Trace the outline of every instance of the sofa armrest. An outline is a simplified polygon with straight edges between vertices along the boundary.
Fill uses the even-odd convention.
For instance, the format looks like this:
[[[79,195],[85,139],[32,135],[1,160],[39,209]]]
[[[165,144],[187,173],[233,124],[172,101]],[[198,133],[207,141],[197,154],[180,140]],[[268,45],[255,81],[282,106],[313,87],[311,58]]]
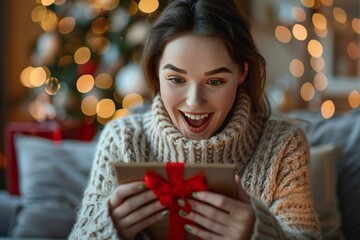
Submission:
[[[9,195],[7,191],[5,190],[0,190],[0,236],[8,236],[11,230],[11,228],[22,205],[22,201],[20,197],[16,196]]]

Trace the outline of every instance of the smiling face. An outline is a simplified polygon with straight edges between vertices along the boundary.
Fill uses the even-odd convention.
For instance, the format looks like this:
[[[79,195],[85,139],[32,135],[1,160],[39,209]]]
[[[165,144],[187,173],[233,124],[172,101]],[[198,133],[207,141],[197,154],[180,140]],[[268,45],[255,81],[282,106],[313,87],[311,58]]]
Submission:
[[[247,67],[246,63],[243,72],[238,64],[234,63],[229,55],[225,45],[220,39],[213,37],[203,37],[190,34],[186,34],[176,38],[168,43],[165,47],[162,57],[159,64],[159,77],[161,97],[173,123],[186,138],[196,140],[203,139],[207,139],[214,135],[223,124],[233,105],[236,95],[238,85],[244,81],[246,77]]]

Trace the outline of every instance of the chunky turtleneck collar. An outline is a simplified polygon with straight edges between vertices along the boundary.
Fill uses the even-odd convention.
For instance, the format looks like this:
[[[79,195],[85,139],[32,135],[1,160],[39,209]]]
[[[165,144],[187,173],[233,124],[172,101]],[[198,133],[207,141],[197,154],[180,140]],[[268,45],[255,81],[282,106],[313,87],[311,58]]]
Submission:
[[[150,161],[164,162],[171,161],[194,163],[236,163],[239,172],[251,157],[255,149],[260,136],[264,121],[263,119],[254,117],[251,108],[251,102],[249,96],[244,92],[240,91],[236,99],[232,114],[226,126],[219,132],[210,138],[201,140],[192,140],[185,138],[181,132],[175,127],[163,103],[160,95],[157,95],[154,99],[151,113],[145,117],[144,128],[148,132],[150,148]]]

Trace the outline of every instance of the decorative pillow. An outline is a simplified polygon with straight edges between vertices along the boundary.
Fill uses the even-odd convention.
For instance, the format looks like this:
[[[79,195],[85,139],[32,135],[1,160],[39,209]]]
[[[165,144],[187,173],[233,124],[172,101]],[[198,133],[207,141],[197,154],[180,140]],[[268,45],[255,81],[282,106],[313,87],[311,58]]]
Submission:
[[[91,167],[96,145],[96,142],[87,142],[76,140],[64,140],[58,143],[52,141],[44,138],[31,136],[17,135],[15,141],[20,177],[20,191],[24,201],[24,205],[17,218],[11,235],[14,237],[35,237],[58,238],[66,238],[70,232],[75,220],[76,214],[76,210],[81,201],[83,190],[87,182],[89,172]]]
[[[342,234],[340,229],[341,227],[341,217],[338,204],[337,189],[337,180],[336,165],[341,153],[339,148],[334,144],[325,144],[310,148],[310,162],[311,184],[312,196],[313,194],[315,208],[319,216],[321,231],[322,231],[323,239],[339,239]]]

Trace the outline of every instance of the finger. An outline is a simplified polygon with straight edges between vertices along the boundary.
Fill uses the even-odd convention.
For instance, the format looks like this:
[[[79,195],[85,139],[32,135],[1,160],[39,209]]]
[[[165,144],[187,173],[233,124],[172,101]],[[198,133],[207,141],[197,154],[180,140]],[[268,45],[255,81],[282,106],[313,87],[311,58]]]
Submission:
[[[138,222],[142,221],[142,220],[147,218],[152,215],[161,210],[165,210],[165,207],[161,205],[159,201],[157,200],[139,208],[134,211],[128,215],[120,219],[119,218],[119,222],[122,226],[127,228],[133,225]]]
[[[217,217],[214,217],[216,213],[216,212],[220,213],[221,211],[214,208],[212,208],[215,214],[209,214],[213,216],[213,217],[209,218],[205,216],[194,211],[191,211],[187,216],[184,212],[180,211],[180,216],[181,216],[192,221],[205,228],[206,229],[210,230],[214,233],[215,233],[219,235],[225,235],[227,229],[225,225],[214,220]],[[209,208],[205,210],[209,211]]]
[[[113,210],[113,216],[120,219],[126,216],[141,206],[145,204],[153,201],[158,198],[155,195],[152,190],[146,190],[146,191],[138,193],[126,199],[118,206]]]
[[[193,194],[193,198],[207,203],[225,211],[229,213],[236,207],[238,207],[237,202],[230,198],[223,195],[207,191],[200,191],[202,192],[197,192]]]
[[[221,210],[215,207],[215,208],[210,205],[194,200],[188,199],[188,201],[190,204],[192,208],[192,211],[194,211],[200,214],[221,224],[224,225],[224,223],[229,223],[227,222],[231,221],[231,217],[228,213]]]
[[[211,232],[205,230],[193,225],[187,225],[189,224],[185,225],[185,230],[193,235],[198,237],[202,239],[222,240],[227,239],[223,237],[215,234]]]
[[[140,192],[144,190],[145,189],[145,185],[143,181],[136,181],[138,182],[134,182],[118,185],[115,190],[112,194],[110,198],[109,203],[111,208],[115,208],[116,206],[120,205],[123,200],[132,195]]]
[[[240,179],[240,178],[236,173],[235,178],[235,180],[237,188],[237,190],[236,195],[237,193],[237,198],[238,200],[247,204],[250,204],[250,198],[246,191],[243,189]]]
[[[137,233],[145,229],[154,224],[163,220],[167,218],[169,212],[167,211],[169,210],[164,210],[166,211],[161,211],[156,213],[141,221],[140,221],[128,228],[126,228],[124,232],[132,232]]]

